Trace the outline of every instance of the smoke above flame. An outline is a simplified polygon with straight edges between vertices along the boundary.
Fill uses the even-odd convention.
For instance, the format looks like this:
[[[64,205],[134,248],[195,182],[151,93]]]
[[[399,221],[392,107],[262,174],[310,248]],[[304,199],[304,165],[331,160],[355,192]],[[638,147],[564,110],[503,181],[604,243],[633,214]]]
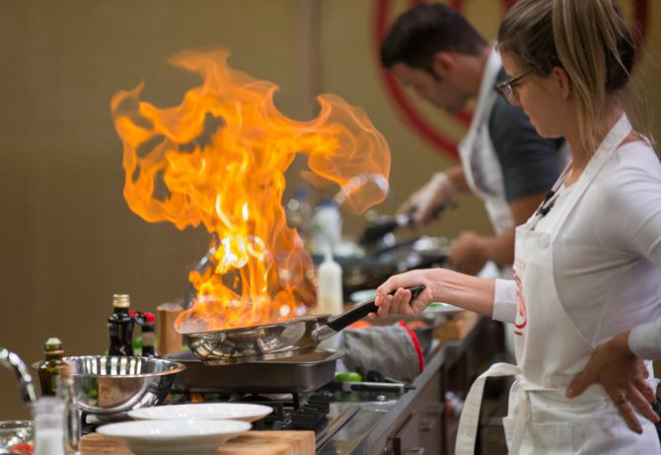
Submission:
[[[278,111],[272,100],[278,85],[255,78],[227,66],[228,51],[214,51],[202,53],[185,53],[169,59],[173,65],[201,75],[204,83],[186,92],[180,105],[162,109],[139,99],[143,84],[130,91],[119,91],[110,103],[116,129],[124,145],[123,164],[125,175],[124,196],[131,210],[148,222],[170,222],[180,229],[202,225],[212,234],[213,266],[201,274],[193,270],[188,277],[197,290],[198,298],[194,306],[181,314],[176,324],[180,331],[206,331],[251,325],[294,316],[302,301],[314,301],[314,287],[305,277],[312,263],[296,231],[287,226],[282,202],[286,171],[298,155],[306,155],[309,172],[346,190],[344,208],[360,213],[385,198],[384,186],[355,184],[366,180],[364,176],[379,176],[386,182],[390,171],[389,146],[362,109],[350,105],[336,95],[322,95],[317,98],[321,110],[315,119],[302,122],[292,120]]]

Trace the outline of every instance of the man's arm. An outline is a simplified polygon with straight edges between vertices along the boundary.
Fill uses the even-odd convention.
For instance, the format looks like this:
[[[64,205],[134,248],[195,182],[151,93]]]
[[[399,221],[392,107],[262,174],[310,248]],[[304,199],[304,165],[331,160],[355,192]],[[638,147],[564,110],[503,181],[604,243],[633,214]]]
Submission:
[[[443,172],[446,176],[452,183],[459,192],[464,192],[469,191],[469,189],[462,166],[461,165],[457,165]]]
[[[502,171],[505,194],[516,226],[525,222],[538,206],[560,174],[560,168],[557,149],[560,144],[556,141],[542,138],[537,133],[520,107],[508,105],[502,98],[496,98],[489,120],[489,132]],[[458,239],[448,259],[457,269],[466,273],[477,273],[489,259],[501,265],[512,265],[514,257],[514,229],[510,229],[500,235],[488,237],[469,232],[463,233]]]
[[[514,260],[514,245],[515,231],[513,227],[496,236],[483,236],[470,231],[464,232],[457,239],[450,255],[449,260],[458,271],[471,274],[476,274],[482,269],[487,261],[493,261],[500,266],[510,266]],[[515,226],[522,224],[528,219],[537,208],[543,199],[546,193],[537,193],[512,200],[509,204],[514,220]]]
[[[492,260],[501,266],[511,265],[514,260],[514,227],[499,236],[485,237],[485,253],[488,260]],[[525,223],[528,219],[539,206],[544,198],[546,193],[537,193],[510,201],[509,205],[511,210],[515,226]]]
[[[414,193],[398,208],[397,213],[412,213],[414,223],[420,223],[425,224],[442,216],[439,207],[452,203],[458,192],[468,191],[468,187],[462,167],[459,165],[451,168],[445,171],[434,174],[430,180],[421,188]]]

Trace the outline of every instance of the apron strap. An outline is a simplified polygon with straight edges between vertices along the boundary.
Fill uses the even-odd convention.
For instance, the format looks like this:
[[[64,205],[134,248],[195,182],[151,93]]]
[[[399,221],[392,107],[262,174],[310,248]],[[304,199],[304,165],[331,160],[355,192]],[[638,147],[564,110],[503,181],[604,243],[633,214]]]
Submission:
[[[459,426],[455,448],[455,455],[474,455],[476,436],[479,420],[480,411],[484,388],[486,379],[490,377],[513,376],[521,374],[521,369],[514,365],[507,363],[497,363],[492,365],[489,369],[478,377],[473,383],[466,398],[460,418]]]
[[[522,395],[520,407],[520,410],[515,421],[514,433],[512,441],[512,445],[510,455],[519,455],[525,432],[529,420],[530,412],[530,402],[529,391],[525,390],[522,390]]]

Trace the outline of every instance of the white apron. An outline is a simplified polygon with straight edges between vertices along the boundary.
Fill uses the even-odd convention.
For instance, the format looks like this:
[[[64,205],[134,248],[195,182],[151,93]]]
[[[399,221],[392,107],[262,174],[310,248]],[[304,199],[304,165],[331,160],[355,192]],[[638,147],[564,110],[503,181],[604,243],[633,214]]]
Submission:
[[[509,205],[506,200],[502,169],[490,136],[488,125],[491,111],[498,95],[495,89],[497,78],[502,66],[500,55],[496,51],[492,50],[486,64],[472,121],[468,132],[458,145],[459,154],[467,183],[472,192],[483,200],[491,223],[496,235],[500,235],[505,231],[514,227],[514,222]]]
[[[641,415],[637,414],[643,428],[643,434],[639,435],[630,430],[601,385],[592,385],[580,396],[571,400],[565,397],[565,390],[574,376],[584,368],[595,348],[584,338],[565,312],[555,287],[552,252],[555,238],[579,200],[607,160],[632,130],[627,118],[623,116],[608,134],[563,202],[548,213],[549,220],[545,231],[534,230],[541,216],[537,212],[523,225],[517,228],[516,237],[514,273],[518,289],[518,309],[515,324],[517,366],[504,363],[495,364],[475,381],[471,387],[462,412],[456,446],[456,454],[473,454],[483,388],[486,378],[498,376],[516,376],[510,394],[508,416],[502,420],[510,454],[618,454],[661,455],[661,447],[654,425]],[[554,188],[558,188],[566,178],[566,170]],[[656,379],[649,379],[650,385],[656,386]]]
[[[471,124],[468,132],[458,145],[458,149],[463,171],[470,190],[483,201],[493,229],[496,235],[500,235],[509,229],[514,228],[514,221],[509,204],[506,199],[505,188],[502,167],[490,136],[489,127],[489,118],[498,94],[495,89],[495,85],[502,66],[502,60],[494,46],[486,63]],[[499,267],[494,261],[488,261],[477,276],[485,278],[493,278],[512,279],[511,266]],[[505,323],[505,348],[510,357],[514,355],[514,342],[510,324]]]

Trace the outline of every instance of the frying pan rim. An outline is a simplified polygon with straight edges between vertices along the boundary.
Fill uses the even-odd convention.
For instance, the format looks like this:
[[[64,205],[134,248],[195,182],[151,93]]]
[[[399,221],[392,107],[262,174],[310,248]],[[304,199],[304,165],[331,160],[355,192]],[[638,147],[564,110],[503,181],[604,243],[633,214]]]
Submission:
[[[278,323],[264,324],[260,324],[249,326],[239,327],[226,329],[222,329],[194,332],[177,332],[184,336],[198,336],[214,334],[228,334],[257,329],[260,328],[269,328],[280,327],[289,325],[300,322],[315,322],[325,324],[332,315],[327,314],[322,315],[316,315],[302,316],[291,320]]]

